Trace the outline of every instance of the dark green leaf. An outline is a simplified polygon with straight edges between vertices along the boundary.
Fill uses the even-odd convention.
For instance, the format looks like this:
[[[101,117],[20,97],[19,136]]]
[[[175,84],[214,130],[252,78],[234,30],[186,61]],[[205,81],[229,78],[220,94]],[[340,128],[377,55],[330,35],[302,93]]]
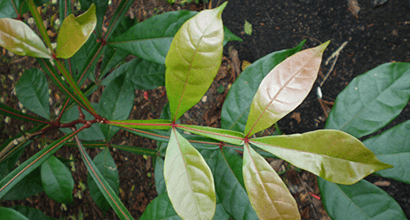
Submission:
[[[399,115],[401,111],[408,102],[410,98],[410,69],[410,63],[387,63],[379,66],[355,78],[349,84],[337,97],[334,105],[327,120],[325,128],[342,130],[358,138],[372,133],[383,127]]]
[[[121,75],[112,81],[104,90],[101,96],[99,107],[99,112],[101,116],[106,118],[109,120],[123,120],[127,119],[131,111],[133,105],[134,97],[134,90],[130,81],[126,79],[125,75]],[[111,139],[112,137],[119,129],[118,127],[112,126],[105,124],[101,124],[101,129],[107,141]]]
[[[43,185],[43,187],[47,195],[54,200],[60,203],[72,203],[73,199],[72,193],[74,188],[74,181],[70,171],[62,162],[52,155],[50,158],[41,165],[41,178]]]
[[[107,0],[94,0],[93,2],[95,3],[96,7],[96,14],[97,20],[96,29],[96,33],[99,38],[102,37],[102,30],[104,18],[105,15],[107,10],[109,1]]]
[[[136,58],[122,65],[113,71],[108,77],[103,80],[102,85],[108,85],[110,81],[122,74],[126,74],[126,78],[131,81],[135,89],[141,89],[143,90],[154,89],[160,86],[165,86],[165,65],[141,59],[142,58]]]
[[[319,177],[318,178],[318,183],[321,193],[324,207],[331,218],[341,220],[366,220],[370,219],[375,220],[385,220],[387,219],[402,220],[406,219],[405,215],[396,201],[381,189],[365,180],[363,180],[353,185],[341,185],[329,182]]]
[[[301,50],[302,47],[305,41],[303,41],[295,48],[271,53],[255,62],[242,72],[232,85],[222,107],[221,118],[221,128],[242,132],[244,131],[252,101],[262,79],[278,64],[288,57]]]
[[[154,156],[154,158],[157,154],[156,153],[157,151],[152,149],[139,147],[134,146],[118,145],[111,144],[110,146],[117,149],[122,150],[133,153],[141,155]]]
[[[104,50],[104,54],[101,66],[101,74],[99,77],[100,80],[112,69],[127,57],[129,54],[128,52],[122,49],[118,48],[109,47],[105,47]],[[113,73],[109,74],[113,76]],[[107,82],[105,85],[109,84]],[[104,79],[102,83],[105,81]]]
[[[114,191],[118,197],[119,193],[119,177],[117,167],[110,153],[109,148],[106,148],[96,156],[93,161],[95,165],[98,169],[102,176],[107,182]],[[91,196],[98,206],[104,211],[110,210],[110,205],[107,201],[90,174],[89,174],[87,178],[88,187],[90,191]]]
[[[159,195],[160,195],[167,191],[166,190],[164,175],[164,161],[161,156],[157,156],[155,162],[154,174],[155,176],[155,185],[158,196]]]
[[[25,217],[25,216],[13,209],[12,208],[0,207],[0,220],[29,220],[29,219]]]
[[[49,89],[48,85],[47,80],[43,72],[40,69],[34,68],[32,69],[25,70],[15,87],[17,96],[19,100],[23,105],[25,107],[29,110],[43,117],[43,118],[50,119],[49,102]]]
[[[49,122],[43,119],[26,114],[16,110],[7,106],[2,103],[0,103],[0,114],[11,117],[11,118],[15,118],[20,120],[25,121],[36,123],[48,124]]]
[[[164,64],[166,55],[170,47],[173,37],[184,22],[196,14],[196,12],[186,11],[175,11],[173,12],[167,12],[153,17],[135,25],[119,36],[109,41],[111,46],[122,48],[132,54],[147,60],[159,63]]]
[[[116,9],[110,21],[109,27],[107,29],[107,33],[105,33],[105,40],[110,39],[111,35],[114,33],[113,37],[114,36],[116,36],[116,32],[122,31],[120,30],[122,29],[121,25],[126,16],[125,15],[128,11],[128,10],[134,1],[132,0],[122,0]],[[117,28],[120,24],[120,29],[119,27],[117,31]]]
[[[154,199],[146,208],[143,214],[140,219],[141,220],[152,220],[156,219],[173,220],[178,220],[182,219],[178,216],[173,207],[166,192],[164,192]]]
[[[241,155],[234,150],[226,147],[223,147],[222,150],[223,157],[226,162],[229,166],[231,170],[235,176],[237,180],[242,186],[244,188],[245,188],[242,171],[243,161]]]
[[[40,169],[36,169],[23,178],[9,191],[2,197],[2,199],[7,200],[21,200],[38,194],[39,193],[43,192],[43,186],[41,182],[41,176]]]
[[[83,46],[70,58],[66,60],[65,59],[66,68],[69,69],[74,79],[78,82],[80,82],[79,85],[82,84],[83,78],[85,79],[89,75],[93,73],[94,73],[95,66],[90,59],[91,56],[92,58],[94,54],[93,52],[94,48],[99,46],[100,45],[96,42],[96,38],[95,35],[91,35]],[[84,74],[83,75],[82,69],[87,69],[86,73]]]
[[[380,161],[390,164],[394,166],[393,168],[379,171],[378,170],[375,174],[388,178],[394,179],[398,181],[404,182],[410,185],[410,144],[409,140],[410,128],[410,120],[407,121],[392,128],[386,131],[381,134],[368,139],[363,142],[365,146],[373,152]]]
[[[64,20],[65,18],[71,14],[72,14],[71,7],[71,1],[69,0],[59,0],[59,18],[60,20]]]
[[[225,26],[224,27],[224,37],[223,46],[224,46],[230,41],[238,41],[243,42],[243,40],[234,34]]]
[[[55,220],[57,219],[53,218],[47,216],[41,211],[37,209],[25,206],[18,205],[13,207],[12,208],[22,214],[26,217],[31,220]]]

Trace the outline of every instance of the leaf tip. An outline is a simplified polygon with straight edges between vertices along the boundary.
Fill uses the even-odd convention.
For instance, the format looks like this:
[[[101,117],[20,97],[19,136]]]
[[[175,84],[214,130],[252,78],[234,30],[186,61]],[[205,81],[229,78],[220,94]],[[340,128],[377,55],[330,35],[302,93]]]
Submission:
[[[226,6],[228,2],[229,1],[225,1],[225,2],[221,4],[221,5],[216,8],[218,11],[222,12]]]
[[[329,40],[324,43],[318,46],[318,49],[320,49],[321,54],[327,47],[330,43],[332,41]]]

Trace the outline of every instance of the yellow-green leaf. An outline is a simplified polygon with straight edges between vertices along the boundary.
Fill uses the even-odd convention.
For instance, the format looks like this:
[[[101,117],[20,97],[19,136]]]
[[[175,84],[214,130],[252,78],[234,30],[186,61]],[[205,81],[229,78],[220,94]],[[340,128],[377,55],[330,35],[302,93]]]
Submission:
[[[224,37],[221,14],[226,4],[226,2],[217,8],[210,10],[205,10],[199,13],[184,23],[175,36],[172,42],[165,61],[166,69],[166,74],[165,78],[166,84],[167,94],[170,104],[172,121],[176,120],[199,101],[208,89],[217,73],[221,63]]]
[[[57,45],[56,54],[58,58],[62,58],[67,59],[74,55],[88,39],[94,29],[96,25],[97,20],[96,15],[96,8],[93,3],[90,8],[84,13],[77,17],[72,14],[65,18],[61,26],[58,36],[57,41]]]
[[[293,197],[279,176],[267,162],[264,158],[257,153],[246,143],[244,147],[243,164],[243,175],[246,189],[251,203],[260,220],[271,219],[287,219],[291,220],[293,219],[298,220],[300,217],[297,204]]]
[[[171,132],[171,135],[166,154],[164,165],[164,175],[167,191],[172,204],[178,215],[183,219],[195,220],[196,219],[212,219],[215,213],[216,207],[216,197],[213,177],[211,171],[206,162],[198,151],[184,138],[173,128]]]
[[[10,51],[18,55],[24,56],[28,56],[44,58],[51,58],[51,55],[38,35],[29,27],[25,23],[21,21],[8,18],[2,18],[0,21],[0,45]]]
[[[380,162],[372,152],[364,146],[362,142],[349,134],[342,131],[325,129],[300,134],[255,138],[250,140],[251,143],[266,151],[267,151],[287,161],[300,168],[313,173],[329,181],[336,183],[349,185],[357,182],[366,176],[376,171],[393,167],[388,164]]]
[[[251,35],[252,33],[252,24],[251,24],[246,20],[245,19],[244,30],[247,35]]]
[[[329,41],[314,48],[304,50],[293,55],[282,62],[278,65],[263,79],[253,100],[245,129],[245,133],[248,137],[256,133],[269,127],[300,105],[309,93],[317,77],[318,71],[320,67],[323,52],[329,43]]]

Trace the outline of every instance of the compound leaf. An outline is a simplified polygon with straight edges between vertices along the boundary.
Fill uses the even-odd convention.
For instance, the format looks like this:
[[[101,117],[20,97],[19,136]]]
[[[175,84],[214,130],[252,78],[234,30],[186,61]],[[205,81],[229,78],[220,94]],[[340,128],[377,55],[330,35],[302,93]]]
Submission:
[[[119,194],[119,177],[117,167],[109,151],[109,148],[106,148],[96,156],[93,161],[95,165],[98,169],[102,176],[107,182],[118,196]],[[87,182],[90,192],[91,196],[98,206],[104,211],[110,210],[110,205],[100,190],[90,174],[89,174],[87,178]]]
[[[372,152],[364,146],[361,141],[344,132],[336,130],[318,130],[301,134],[265,137],[251,139],[251,143],[266,151],[267,151],[289,162],[298,167],[313,173],[329,181],[342,184],[353,184],[368,175],[378,170],[387,169],[393,166],[380,162]]]
[[[404,182],[410,185],[410,160],[408,159],[410,156],[410,141],[408,137],[410,130],[410,120],[407,121],[392,128],[386,131],[381,134],[368,139],[363,142],[364,145],[373,152],[380,161],[393,165],[394,167],[390,169],[378,171],[375,174],[388,178],[394,179],[398,181]]]
[[[253,100],[245,129],[245,133],[248,137],[271,126],[302,103],[310,91],[317,77],[321,62],[323,53],[329,43],[328,41],[316,47],[302,51],[290,57],[278,65],[263,79]]]
[[[49,89],[48,85],[47,80],[43,72],[40,69],[35,68],[29,69],[24,71],[24,73],[20,78],[18,82],[15,87],[17,96],[19,100],[23,105],[25,107],[29,110],[47,119],[50,119],[49,102]]]
[[[166,84],[167,94],[170,104],[172,120],[175,121],[199,101],[208,89],[217,73],[221,62],[223,46],[222,44],[224,39],[223,28],[221,15],[223,10],[227,3],[226,2],[217,8],[210,10],[204,10],[183,24],[175,36],[168,53],[165,63],[166,67]]]
[[[40,38],[28,25],[21,21],[8,18],[2,18],[0,21],[0,45],[6,49],[18,55],[24,56],[28,56],[44,58],[52,58],[49,52]]]
[[[221,128],[242,132],[244,131],[253,97],[254,97],[260,83],[265,76],[277,65],[288,57],[299,51],[302,47],[305,41],[304,41],[294,48],[271,53],[256,61],[242,72],[232,85],[222,107],[221,116]]]
[[[246,143],[244,146],[243,165],[243,177],[250,201],[260,220],[261,219],[300,219],[298,207],[296,202],[284,183],[282,181],[280,177],[266,161],[263,157],[258,154]]]
[[[400,114],[401,110],[406,106],[410,98],[410,63],[387,63],[379,66],[355,78],[349,84],[337,97],[334,105],[327,120],[325,128],[341,130],[346,132],[358,138],[373,133],[386,125]]]
[[[164,164],[164,176],[168,194],[175,210],[182,219],[210,219],[214,216],[216,208],[216,198],[213,177],[211,171],[206,162],[199,152],[184,138],[174,129],[171,130],[171,137],[167,149]]]
[[[72,14],[65,18],[62,24],[58,35],[57,42],[56,54],[58,58],[62,58],[67,59],[73,56],[81,47],[87,40],[91,34],[95,27],[97,22],[96,13],[96,8],[94,3],[86,12],[76,17]]]
[[[353,185],[341,185],[329,182],[319,177],[318,178],[318,184],[322,196],[323,204],[327,212],[332,219],[351,220],[349,219],[362,220],[382,220],[389,219],[406,220],[405,215],[396,201],[383,190],[365,180],[362,180]]]
[[[41,165],[41,178],[43,185],[44,190],[49,197],[56,201],[60,203],[72,203],[73,197],[74,181],[70,171],[60,160],[53,156],[52,156]]]

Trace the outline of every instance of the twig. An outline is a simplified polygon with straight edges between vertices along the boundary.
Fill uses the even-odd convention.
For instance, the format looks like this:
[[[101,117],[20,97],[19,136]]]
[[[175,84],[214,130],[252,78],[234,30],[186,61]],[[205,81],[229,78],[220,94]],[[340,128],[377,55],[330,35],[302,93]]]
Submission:
[[[325,76],[319,87],[322,87],[324,83],[327,79],[330,74],[333,70],[339,56],[342,49],[347,45],[348,41],[345,41],[333,54],[329,57],[325,63],[325,65],[329,65],[327,64],[331,61],[330,60],[334,58],[332,65],[330,69],[326,75]]]
[[[31,138],[40,134],[41,134],[41,131],[38,131],[31,134],[24,134],[20,137],[16,139],[15,139],[8,144],[6,146],[0,153],[0,160],[4,159],[3,157],[13,148],[18,145],[18,144],[26,141],[31,139]]]

